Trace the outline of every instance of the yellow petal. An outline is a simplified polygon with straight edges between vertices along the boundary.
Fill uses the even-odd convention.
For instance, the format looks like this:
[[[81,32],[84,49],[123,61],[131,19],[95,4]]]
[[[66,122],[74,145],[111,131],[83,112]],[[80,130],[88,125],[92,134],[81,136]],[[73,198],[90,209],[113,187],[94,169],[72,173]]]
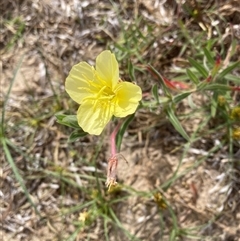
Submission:
[[[95,81],[94,72],[94,68],[85,62],[81,62],[78,64],[73,66],[67,78],[65,83],[65,87],[66,91],[73,100],[80,104],[81,104],[84,98],[87,97],[93,96],[96,91],[96,88],[90,83]]]
[[[107,102],[94,100],[84,100],[82,104],[79,108],[77,114],[78,123],[79,125],[84,131],[94,135],[100,135],[103,130],[107,124],[110,120],[113,114],[113,111],[111,107]]]
[[[118,63],[116,59],[114,54],[112,54],[109,50],[105,50],[97,56],[96,61],[96,72],[98,77],[103,83],[105,85],[111,88],[112,89],[115,87],[118,82],[119,78],[119,70]]]
[[[116,94],[115,103],[114,116],[119,117],[124,117],[128,115],[133,114],[136,110],[138,106],[139,102],[142,98],[142,92],[140,87],[131,83],[127,82],[123,82],[119,83],[114,91]]]

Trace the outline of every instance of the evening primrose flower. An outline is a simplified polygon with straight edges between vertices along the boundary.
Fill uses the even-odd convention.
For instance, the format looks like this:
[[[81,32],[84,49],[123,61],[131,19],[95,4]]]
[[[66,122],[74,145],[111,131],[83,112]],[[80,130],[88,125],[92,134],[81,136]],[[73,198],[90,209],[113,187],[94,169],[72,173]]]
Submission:
[[[119,72],[118,63],[114,54],[107,50],[99,54],[96,59],[96,68],[85,62],[81,62],[78,64],[73,66],[66,80],[65,87],[66,91],[73,100],[77,102],[80,106],[77,112],[77,118],[79,126],[86,132],[96,135],[100,135],[104,128],[113,116],[118,117],[125,117],[135,112],[137,108],[138,104],[142,97],[142,92],[139,86],[129,82],[122,81],[119,77]]]

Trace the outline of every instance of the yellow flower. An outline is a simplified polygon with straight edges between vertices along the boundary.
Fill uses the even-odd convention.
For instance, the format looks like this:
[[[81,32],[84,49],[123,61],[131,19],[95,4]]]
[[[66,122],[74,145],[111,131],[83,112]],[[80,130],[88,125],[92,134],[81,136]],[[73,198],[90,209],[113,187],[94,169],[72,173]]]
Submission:
[[[85,211],[83,213],[82,211],[79,215],[78,221],[79,219],[79,221],[85,223],[88,219],[89,221],[89,215],[90,217],[89,212]]]
[[[159,208],[160,207],[162,209],[166,209],[167,207],[166,201],[164,200],[160,192],[158,192],[154,194],[154,200],[157,204]]]
[[[120,117],[125,117],[135,112],[137,108],[138,104],[142,97],[142,92],[139,86],[129,82],[120,81],[118,63],[114,54],[107,50],[99,54],[96,59],[96,69],[85,62],[81,62],[72,68],[66,80],[65,87],[67,92],[73,100],[80,104],[77,114],[78,124],[84,131],[90,133],[88,134],[100,135],[104,128],[113,116]]]
[[[231,116],[230,117],[235,120],[240,120],[240,106],[236,106],[238,107],[233,108],[231,112]]]
[[[234,140],[240,140],[240,128],[235,128],[234,130],[233,128],[233,132],[232,136]]]

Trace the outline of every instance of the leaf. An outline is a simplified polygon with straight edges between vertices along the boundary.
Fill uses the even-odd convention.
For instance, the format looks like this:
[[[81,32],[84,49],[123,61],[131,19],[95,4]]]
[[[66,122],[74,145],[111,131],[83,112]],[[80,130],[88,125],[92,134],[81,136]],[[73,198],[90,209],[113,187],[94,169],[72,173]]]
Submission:
[[[212,83],[214,84],[207,84],[201,89],[204,90],[208,90],[221,91],[219,90],[224,91],[231,91],[232,89],[232,87],[227,85],[222,84],[218,84]]]
[[[235,48],[238,48],[239,44],[239,41],[237,39],[233,38],[232,41],[231,45],[228,49],[226,56],[227,56],[226,59],[231,59],[232,56],[235,55],[238,50]]]
[[[69,115],[61,114],[57,114],[55,115],[57,119],[57,123],[67,126],[77,129],[81,129],[82,128],[78,125],[77,116],[75,115]]]
[[[154,97],[158,104],[159,102],[159,97],[157,84],[153,85],[152,89],[152,93]]]
[[[179,102],[189,96],[192,92],[193,91],[189,92],[185,92],[177,95],[173,97],[172,102],[173,100],[173,103],[177,104]]]
[[[21,67],[23,61],[24,55],[22,55],[14,72],[14,75],[10,82],[10,84],[7,92],[5,97],[5,101],[3,102],[3,106],[1,120],[0,126],[1,128],[0,133],[0,137],[4,136],[4,131],[5,133],[4,127],[5,115],[7,103],[12,89],[14,83],[16,79],[17,75],[18,72]]]
[[[166,96],[171,97],[171,95],[165,82],[163,77],[162,76],[154,67],[149,64],[147,66],[147,70],[149,70],[151,74],[153,74],[157,79],[160,83],[163,90]]]
[[[238,61],[234,63],[225,69],[219,74],[217,78],[221,80],[223,78],[229,73],[237,67],[240,67],[240,61]]]
[[[74,241],[79,238],[76,237],[78,236],[81,229],[82,228],[83,228],[81,224],[77,229],[76,227],[76,230],[64,241]]]
[[[128,62],[128,69],[129,75],[131,79],[132,82],[136,81],[135,75],[134,71],[135,73],[134,67],[130,59]]]
[[[188,76],[193,83],[197,85],[199,82],[199,80],[197,76],[189,69],[186,70]]]
[[[218,104],[217,97],[218,99],[218,93],[216,92],[214,92],[211,102],[211,117],[215,118],[214,117],[216,116]]]
[[[120,151],[122,141],[123,137],[124,134],[127,128],[131,122],[134,118],[135,115],[133,114],[131,115],[124,121],[119,130],[116,136],[116,142],[117,150]]]
[[[172,107],[171,106],[166,109],[167,113],[167,115],[170,121],[176,130],[188,141],[190,141],[190,138],[189,137],[183,128],[176,116],[174,112],[173,111]]]
[[[212,49],[218,40],[217,38],[214,39],[213,38],[209,39],[206,43],[207,47],[207,49]]]
[[[175,70],[177,71],[174,70],[175,73],[183,73],[185,74],[174,77],[174,80],[177,81],[187,82],[189,79],[188,75],[186,75],[186,70],[184,69],[185,70],[181,69],[183,70]]]
[[[57,119],[57,121],[62,121],[64,117],[68,116],[64,114],[55,114],[55,116]]]
[[[215,63],[215,61],[211,53],[208,49],[204,47],[203,49],[205,56],[210,64],[214,65]]]
[[[226,77],[227,79],[234,82],[239,85],[240,85],[240,80],[239,76],[236,76],[231,74],[227,74]]]
[[[38,210],[33,200],[32,199],[30,194],[24,182],[24,180],[19,172],[19,171],[15,163],[7,145],[6,141],[4,137],[2,137],[1,140],[3,148],[3,150],[5,154],[7,160],[14,174],[16,179],[21,187],[26,197],[31,205],[34,209],[36,213],[41,219],[41,215]]]
[[[171,231],[169,239],[171,241],[175,241],[176,239],[177,233],[175,228],[174,227]]]
[[[5,100],[2,112],[0,136],[0,140],[2,144],[3,149],[3,153],[5,154],[6,159],[14,174],[17,181],[21,187],[26,197],[31,205],[34,209],[37,215],[41,218],[42,218],[35,204],[32,199],[30,194],[26,186],[17,166],[16,167],[15,161],[12,156],[7,143],[8,139],[6,139],[4,135],[5,133],[4,125],[5,117],[5,113],[7,104],[12,88],[18,72],[22,64],[23,58],[25,56],[22,56],[18,64],[13,77],[11,80],[10,85],[8,89],[7,93],[5,97]]]
[[[202,76],[202,77],[206,78],[208,77],[208,73],[206,69],[200,64],[198,62],[191,58],[188,59],[191,65],[198,70],[198,71]]]
[[[209,83],[205,81],[200,82],[197,86],[197,91],[201,91],[205,89],[204,88],[208,85],[209,85]]]
[[[70,135],[68,139],[68,142],[73,142],[80,138],[81,138],[87,135],[89,133],[87,133],[82,130],[74,130]]]

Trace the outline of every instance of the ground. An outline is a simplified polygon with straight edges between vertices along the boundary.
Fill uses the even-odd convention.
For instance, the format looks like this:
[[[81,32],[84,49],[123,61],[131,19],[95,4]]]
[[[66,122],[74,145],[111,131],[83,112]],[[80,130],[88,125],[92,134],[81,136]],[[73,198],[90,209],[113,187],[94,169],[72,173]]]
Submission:
[[[148,62],[166,76],[175,77],[188,67],[188,57],[197,56],[197,50],[191,44],[191,39],[196,42],[192,44],[200,47],[199,41],[209,41],[218,35],[215,48],[225,57],[229,51],[232,41],[236,40],[236,53],[231,56],[233,61],[239,60],[240,52],[240,10],[238,1],[164,1],[111,1],[103,0],[71,1],[54,0],[50,1],[23,0],[0,2],[2,13],[0,42],[2,71],[1,76],[1,108],[3,117],[1,123],[6,145],[2,142],[1,150],[0,187],[1,205],[1,235],[3,241],[18,240],[40,241],[65,240],[139,240],[144,241],[167,240],[193,240],[240,241],[240,146],[238,140],[231,144],[232,150],[230,155],[226,134],[221,128],[220,120],[212,120],[204,125],[205,117],[201,112],[191,112],[188,98],[175,107],[184,128],[191,137],[192,143],[187,142],[174,128],[164,113],[162,105],[158,109],[145,108],[139,109],[124,135],[120,153],[125,157],[118,160],[118,177],[119,189],[109,194],[105,186],[107,162],[110,156],[109,136],[115,123],[108,125],[101,136],[86,136],[73,142],[67,141],[72,129],[58,124],[55,117],[56,113],[75,114],[78,107],[65,92],[64,82],[72,66],[80,61],[86,61],[93,65],[97,55],[104,49],[111,49],[118,58],[122,78],[129,81],[129,69],[131,64],[135,66],[134,81],[142,88],[145,101],[151,98],[151,88],[157,82],[152,75],[140,68]],[[193,93],[192,100],[197,109],[201,109],[208,102],[198,93]],[[237,94],[231,97],[237,106],[240,98]],[[233,73],[239,77],[240,72],[239,68]]]

